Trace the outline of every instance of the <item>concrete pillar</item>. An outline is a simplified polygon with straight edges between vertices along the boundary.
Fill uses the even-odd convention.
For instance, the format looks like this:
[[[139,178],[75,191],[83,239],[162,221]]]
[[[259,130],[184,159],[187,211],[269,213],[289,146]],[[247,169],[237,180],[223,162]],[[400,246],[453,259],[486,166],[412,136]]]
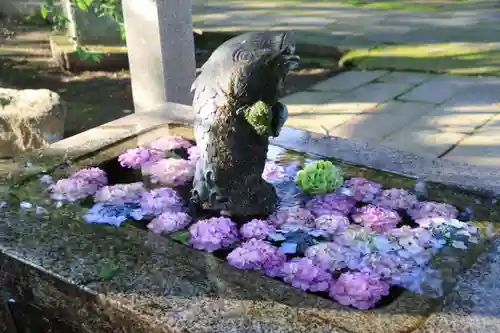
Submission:
[[[196,67],[194,53],[194,42],[192,24],[192,15],[191,0],[123,0],[123,7],[133,95],[135,112],[143,112],[161,105],[167,102],[173,102],[190,105],[192,101],[190,87],[195,77]]]

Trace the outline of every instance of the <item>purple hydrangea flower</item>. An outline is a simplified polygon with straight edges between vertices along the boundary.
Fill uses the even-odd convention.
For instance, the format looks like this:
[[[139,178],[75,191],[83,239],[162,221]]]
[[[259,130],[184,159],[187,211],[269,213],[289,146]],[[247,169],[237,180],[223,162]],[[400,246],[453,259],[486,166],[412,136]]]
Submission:
[[[341,213],[333,210],[330,214],[326,215],[321,215],[315,219],[315,228],[326,231],[328,234],[333,235],[340,233],[344,231],[349,227],[350,223],[348,217]]]
[[[280,182],[288,179],[288,176],[285,171],[284,167],[277,164],[273,162],[266,162],[263,172],[262,176],[264,180],[265,180],[272,183],[275,182]]]
[[[354,222],[362,225],[365,229],[371,230],[382,233],[389,231],[397,227],[397,224],[401,222],[401,218],[397,212],[391,209],[370,204],[357,209],[355,213],[351,216]]]
[[[199,160],[201,153],[198,146],[193,146],[189,148],[188,149],[188,158],[191,162],[195,163]]]
[[[368,180],[363,178],[354,177],[344,182],[344,187],[351,190],[352,195],[357,201],[361,201],[366,203],[370,202],[379,194],[382,189],[382,185]]]
[[[284,281],[289,283],[293,286],[297,288],[305,291],[309,290],[313,292],[322,291],[327,291],[332,280],[332,275],[322,268],[317,265],[309,258],[294,258],[283,265],[282,274]]]
[[[195,165],[191,161],[182,159],[169,158],[167,159],[163,159],[155,163],[146,169],[146,173],[150,175],[152,183],[160,183],[160,184],[177,186],[185,184],[189,180],[193,178],[195,170]]]
[[[445,203],[441,203],[430,201],[416,203],[408,208],[408,213],[418,224],[418,220],[437,217],[441,217],[451,219],[457,218],[459,212],[455,207],[449,204]]]
[[[331,273],[342,269],[347,267],[346,258],[345,254],[348,249],[334,242],[322,242],[308,248],[305,252],[305,257],[309,258],[317,265],[323,269]]]
[[[373,202],[375,204],[396,210],[399,209],[407,209],[413,205],[418,201],[416,196],[409,193],[407,190],[403,189],[391,188],[392,189],[387,189],[380,192]]]
[[[280,209],[269,217],[268,219],[274,226],[279,227],[285,224],[290,224],[301,225],[305,226],[310,227],[314,226],[314,217],[309,210],[296,206],[292,207],[284,207]]]
[[[331,214],[333,211],[337,211],[347,215],[352,211],[356,204],[356,200],[353,198],[343,194],[333,193],[329,194],[316,196],[307,202],[305,206],[316,216],[327,215]]]
[[[167,136],[156,140],[150,143],[149,147],[152,149],[163,151],[167,151],[181,148],[185,148],[186,149],[191,147],[192,145],[191,143],[181,136]]]
[[[103,187],[95,193],[94,198],[95,202],[102,202],[117,205],[121,205],[127,203],[138,203],[145,191],[144,184],[141,182],[134,182],[136,183],[120,184],[112,185]]]
[[[84,168],[74,173],[67,178],[62,179],[55,183],[50,185],[47,190],[51,198],[58,201],[68,201],[73,202],[77,200],[82,199],[94,194],[94,193],[107,184],[108,180],[105,172],[99,168]]]
[[[184,210],[183,200],[175,190],[167,187],[157,188],[147,192],[143,192],[139,201],[141,207],[145,214],[158,215],[167,212],[180,212]]]
[[[253,238],[233,250],[227,257],[228,263],[231,265],[240,269],[251,270],[258,270],[262,271],[267,275],[273,277],[278,276],[281,272],[283,265],[286,261],[286,255],[270,243],[266,241]]]
[[[171,233],[180,230],[186,227],[191,221],[191,217],[187,214],[183,212],[165,212],[160,215],[151,221],[146,227],[156,234]]]
[[[356,272],[352,273],[343,273],[339,278],[339,279],[333,282],[329,291],[329,296],[341,304],[348,306],[352,306],[359,309],[366,310],[372,308],[383,296],[387,296],[389,293],[389,284],[381,280],[375,275],[365,272]]]
[[[221,217],[201,220],[192,225],[189,229],[190,237],[190,243],[194,248],[211,252],[231,245],[239,240],[237,226],[229,218]]]
[[[118,160],[123,167],[132,168],[136,169],[144,166],[151,165],[157,162],[165,157],[165,153],[163,151],[141,147],[129,149],[123,153],[118,157]]]
[[[267,236],[269,234],[276,231],[276,228],[267,221],[258,219],[254,219],[243,225],[240,229],[240,233],[243,239],[248,239],[252,238],[261,239],[265,239]]]

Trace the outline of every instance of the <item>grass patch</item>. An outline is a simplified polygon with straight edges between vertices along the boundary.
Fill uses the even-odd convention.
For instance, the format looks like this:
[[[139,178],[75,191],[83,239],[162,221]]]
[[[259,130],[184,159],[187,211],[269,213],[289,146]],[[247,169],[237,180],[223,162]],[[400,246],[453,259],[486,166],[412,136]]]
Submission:
[[[400,1],[378,1],[356,0],[344,0],[343,3],[358,7],[377,9],[396,10],[419,11],[435,11],[444,7],[440,4],[422,4]]]
[[[443,43],[438,44],[399,45],[395,46],[380,46],[370,49],[359,49],[351,51],[345,54],[340,61],[340,65],[345,67],[350,66],[365,70],[384,69],[410,71],[414,71],[460,75],[485,75],[500,76],[500,49],[484,44]]]

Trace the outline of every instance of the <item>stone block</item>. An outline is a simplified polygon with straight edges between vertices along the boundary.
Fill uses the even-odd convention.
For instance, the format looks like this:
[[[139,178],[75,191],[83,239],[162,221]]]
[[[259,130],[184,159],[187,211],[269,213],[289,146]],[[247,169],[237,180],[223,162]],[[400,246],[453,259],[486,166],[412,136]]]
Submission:
[[[46,89],[34,90],[20,90],[0,88],[0,157],[11,157],[21,152],[40,148],[46,145],[53,143],[62,139],[64,134],[64,125],[66,114],[66,106],[58,94]]]

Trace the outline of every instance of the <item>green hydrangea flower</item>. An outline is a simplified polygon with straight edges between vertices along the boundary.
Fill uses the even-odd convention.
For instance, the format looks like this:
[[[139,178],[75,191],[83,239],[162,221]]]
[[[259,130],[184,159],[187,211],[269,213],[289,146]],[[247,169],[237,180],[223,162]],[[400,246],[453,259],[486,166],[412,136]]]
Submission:
[[[245,118],[249,124],[253,126],[257,133],[262,136],[271,135],[272,133],[272,124],[273,114],[271,106],[268,105],[262,101],[259,101],[250,107],[245,111]]]
[[[324,160],[313,162],[305,166],[303,170],[299,171],[296,177],[296,182],[300,189],[308,194],[315,195],[329,193],[341,187],[344,182],[343,173],[341,169],[333,165],[331,161]]]

